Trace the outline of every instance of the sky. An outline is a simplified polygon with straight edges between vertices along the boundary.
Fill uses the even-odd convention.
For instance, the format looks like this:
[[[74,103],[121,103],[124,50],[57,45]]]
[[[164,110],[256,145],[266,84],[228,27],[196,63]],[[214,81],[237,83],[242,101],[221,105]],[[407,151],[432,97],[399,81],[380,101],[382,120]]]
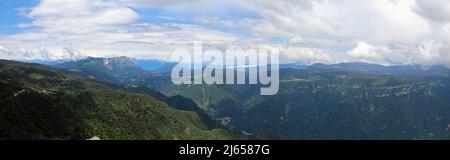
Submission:
[[[192,41],[202,41],[205,47],[223,49],[236,47],[245,48],[280,48],[282,63],[297,62],[312,63],[368,62],[387,65],[408,64],[434,65],[439,64],[450,66],[450,1],[444,0],[301,0],[194,0],[187,1],[180,0],[1,0],[0,5],[0,58],[16,60],[31,59],[75,59],[87,56],[100,57],[129,56],[129,57],[168,60],[173,50],[192,47]]]

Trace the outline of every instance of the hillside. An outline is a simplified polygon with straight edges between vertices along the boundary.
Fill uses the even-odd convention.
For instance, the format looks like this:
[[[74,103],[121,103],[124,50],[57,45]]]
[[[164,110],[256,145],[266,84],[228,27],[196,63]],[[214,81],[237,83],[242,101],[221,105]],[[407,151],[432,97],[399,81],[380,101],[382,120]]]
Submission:
[[[290,70],[283,70],[280,92],[277,96],[265,97],[257,95],[249,99],[242,101],[244,105],[243,119],[237,119],[248,123],[240,123],[242,128],[250,128],[254,130],[260,128],[272,128],[283,137],[289,139],[450,139],[450,96],[449,77],[437,75],[432,79],[418,80],[396,75],[375,75],[351,72],[347,73],[332,72],[322,73],[316,73],[308,71]]]
[[[75,74],[39,65],[0,60],[0,126],[0,139],[86,139],[97,136],[101,139],[234,139],[233,134],[226,130],[211,124],[209,120],[197,112],[177,110],[147,94],[137,94],[126,92],[126,88],[87,78]]]

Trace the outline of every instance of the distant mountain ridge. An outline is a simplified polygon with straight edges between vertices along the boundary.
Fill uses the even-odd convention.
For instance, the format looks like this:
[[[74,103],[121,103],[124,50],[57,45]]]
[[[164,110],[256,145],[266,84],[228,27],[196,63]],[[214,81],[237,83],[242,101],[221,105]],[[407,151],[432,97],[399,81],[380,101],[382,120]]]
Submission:
[[[178,63],[152,59],[146,59],[132,58],[124,56],[119,57],[103,58],[88,57],[83,59],[71,60],[22,60],[25,62],[35,63],[48,65],[52,65],[56,67],[67,68],[83,68],[83,64],[86,67],[93,67],[93,65],[103,64],[100,68],[112,71],[116,71],[120,72],[125,70],[135,72],[146,71],[163,73],[172,71],[170,70]],[[300,62],[288,63],[278,65],[280,69],[300,69],[314,71],[337,71],[360,72],[365,72],[377,74],[407,74],[430,73],[434,73],[450,72],[449,68],[443,65],[422,65],[418,64],[404,65],[394,65],[388,66],[363,62],[351,62],[331,64],[313,63],[315,64],[307,64]]]
[[[103,80],[116,81],[120,81],[124,77],[138,77],[141,75],[150,74],[127,57],[102,58],[89,57],[89,58],[77,61],[66,62],[53,65],[53,67],[62,69],[66,69],[74,72],[78,72],[87,76],[93,76],[93,78],[102,78]]]
[[[58,68],[58,66],[66,68],[77,67],[83,68],[84,67],[99,67],[99,69],[101,69],[113,71],[118,71],[131,69],[136,70],[141,70],[141,68],[135,63],[130,59],[128,57],[122,56],[123,57],[105,58],[100,58],[88,57],[88,58],[77,61],[73,61],[60,64],[56,65]]]
[[[428,66],[418,65],[399,65],[387,66],[376,64],[365,63],[359,62],[352,62],[354,63],[349,63],[329,64],[331,65],[317,63],[310,66],[307,69],[311,71],[341,71],[360,72],[364,72],[376,74],[408,74],[429,73],[436,73],[449,72],[450,69],[445,66],[441,65],[434,65]]]
[[[169,62],[164,61],[160,60],[150,59],[146,59],[130,58],[130,60],[134,62],[134,63],[138,65],[143,69],[149,71],[157,71],[161,68],[169,63]]]

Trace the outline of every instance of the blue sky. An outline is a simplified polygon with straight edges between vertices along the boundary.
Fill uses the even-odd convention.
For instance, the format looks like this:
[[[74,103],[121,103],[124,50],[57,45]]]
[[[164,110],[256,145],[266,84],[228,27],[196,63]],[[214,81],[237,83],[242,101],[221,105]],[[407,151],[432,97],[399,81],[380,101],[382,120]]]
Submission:
[[[254,12],[243,10],[237,8],[229,7],[222,8],[222,10],[216,10],[212,12],[207,11],[191,12],[176,11],[162,8],[154,7],[146,8],[136,7],[132,7],[140,16],[138,22],[143,23],[167,23],[190,24],[194,24],[203,25],[193,21],[191,18],[193,17],[206,16],[212,16],[221,18],[225,19],[230,18],[261,18],[258,14]],[[21,13],[39,4],[40,0],[6,0],[4,1],[0,1],[0,16],[2,17],[0,20],[0,24],[2,28],[0,32],[7,35],[12,34],[23,32],[27,30],[26,28],[16,26],[20,24],[32,23],[32,19],[29,18],[25,15],[21,15]],[[218,26],[204,25],[206,27],[213,27],[217,29],[230,32],[239,33],[239,30],[235,30],[223,27]],[[167,19],[170,17],[172,19]]]
[[[21,28],[17,27],[17,24],[24,23],[30,23],[31,21],[32,20],[22,15],[20,15],[20,9],[23,8],[29,8],[38,4],[40,2],[37,0],[14,0],[16,1],[8,0],[2,0],[4,1],[0,1],[0,18],[1,16],[0,23],[1,28],[0,30],[0,34],[12,34],[21,32],[26,30]]]
[[[284,62],[333,63],[356,61],[384,64],[441,64],[450,65],[450,12],[450,0],[438,0],[431,2],[427,0],[363,0],[359,1],[347,0],[300,0],[296,1],[282,0],[277,1],[265,0],[193,0],[189,1],[177,0],[11,0],[1,0],[0,5],[0,59],[50,59],[73,58],[88,56],[126,56],[167,60],[175,49],[192,47],[186,42],[201,41],[208,47],[222,49],[231,47],[254,48],[278,48],[281,52],[281,58]]]

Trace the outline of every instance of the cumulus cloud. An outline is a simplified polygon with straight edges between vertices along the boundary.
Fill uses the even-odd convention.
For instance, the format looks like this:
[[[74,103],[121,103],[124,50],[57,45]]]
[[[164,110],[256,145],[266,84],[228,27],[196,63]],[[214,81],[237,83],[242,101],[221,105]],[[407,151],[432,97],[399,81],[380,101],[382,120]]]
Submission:
[[[47,32],[57,33],[64,32],[80,34],[106,30],[107,29],[113,29],[119,25],[129,24],[134,21],[139,17],[138,14],[129,8],[116,5],[108,1],[94,0],[95,1],[87,0],[71,0],[67,1],[53,0],[43,0],[39,5],[31,9],[27,16],[33,19],[32,25],[40,27]]]
[[[359,61],[376,63],[385,64],[389,64],[389,60],[387,59],[392,52],[388,48],[384,47],[379,47],[370,45],[365,42],[359,42],[356,47],[348,52],[347,55],[353,59]]]
[[[286,62],[295,62],[299,61],[303,62],[307,64],[318,63],[333,63],[337,62],[337,59],[323,49],[309,48],[291,47],[287,47],[289,48],[284,48],[280,50],[280,58]]]
[[[417,4],[412,0],[388,0],[366,1],[340,0],[331,1],[327,0],[307,1],[296,1],[282,0],[275,3],[268,0],[253,1],[254,9],[260,13],[265,19],[265,21],[279,30],[287,31],[293,35],[297,34],[311,40],[320,39],[333,40],[337,41],[343,38],[353,42],[362,40],[379,43],[412,43],[416,42],[431,32],[431,27],[427,21],[413,11]],[[328,44],[319,44],[323,46]]]
[[[450,58],[449,56],[450,54],[448,45],[445,45],[440,42],[434,41],[427,41],[418,46],[418,49],[416,50],[416,54],[412,54],[417,57],[415,59],[414,57],[415,63],[426,64],[426,65],[441,64],[445,65],[450,66]]]
[[[358,61],[362,62],[375,63],[387,65],[398,64],[412,64],[433,65],[440,64],[450,66],[449,64],[450,60],[449,56],[448,47],[440,42],[432,40],[423,42],[414,47],[404,46],[396,46],[389,48],[381,46],[377,46],[371,45],[365,42],[361,42],[354,48],[346,53],[346,61]]]
[[[36,26],[39,30],[11,35],[0,38],[0,43],[8,48],[13,48],[19,46],[27,49],[27,53],[32,58],[42,59],[47,57],[56,58],[66,58],[71,59],[79,57],[83,54],[89,56],[118,56],[125,55],[135,57],[162,59],[169,59],[170,53],[178,47],[189,47],[183,42],[190,41],[206,41],[211,44],[228,43],[237,39],[235,35],[228,33],[210,29],[201,26],[190,24],[140,23],[137,22],[139,15],[131,8],[118,1],[94,0],[71,0],[67,1],[51,0],[43,0],[40,4],[30,9],[25,15],[32,19],[32,24],[20,24],[24,27]],[[47,48],[48,56],[31,56],[39,53],[42,47]],[[24,58],[22,52],[15,51],[17,59]]]
[[[299,35],[304,46],[327,49],[329,54],[338,55],[345,53],[345,61],[361,61],[374,63],[391,64],[417,63],[422,64],[443,64],[450,65],[450,55],[446,49],[450,44],[449,38],[450,34],[448,19],[450,8],[449,1],[401,0],[355,1],[349,0],[304,0],[296,1],[282,0],[275,2],[266,0],[244,1],[263,17],[266,33],[292,38]],[[330,48],[351,48],[347,51],[328,49]]]
[[[47,51],[46,52],[45,48],[42,48],[36,52],[31,51],[26,49],[27,48],[15,47],[17,48],[8,49],[7,47],[1,46],[0,47],[0,59],[4,59],[21,60],[43,59],[50,59],[50,58]]]
[[[10,50],[3,46],[0,46],[0,52],[3,53],[8,53],[9,51]]]

